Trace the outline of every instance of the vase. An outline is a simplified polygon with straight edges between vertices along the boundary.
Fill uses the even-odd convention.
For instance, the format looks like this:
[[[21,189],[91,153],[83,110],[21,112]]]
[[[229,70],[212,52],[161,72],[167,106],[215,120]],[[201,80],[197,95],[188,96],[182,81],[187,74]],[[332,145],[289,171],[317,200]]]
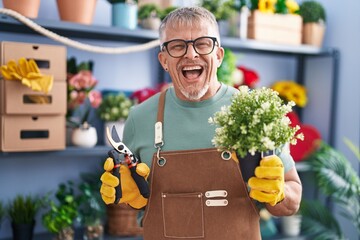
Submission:
[[[31,18],[36,18],[38,17],[38,13],[40,6],[40,0],[3,0],[3,4],[4,8],[10,9],[15,11],[21,14],[26,17]]]
[[[75,22],[76,23],[84,24],[88,25],[92,23],[95,11],[97,0],[75,0],[77,1],[69,0],[57,0],[57,5],[60,19],[63,21]]]
[[[15,240],[32,240],[33,238],[34,229],[35,223],[35,219],[33,222],[29,223],[24,223],[20,224],[12,222],[11,225],[12,226],[13,238]]]
[[[95,146],[97,142],[97,133],[96,128],[93,127],[89,125],[85,126],[83,125],[78,128],[76,128],[73,130],[72,137],[72,141],[73,145],[80,147],[89,148],[91,148]]]
[[[122,203],[123,204],[112,204],[106,205],[107,223],[107,231],[109,235],[116,236],[137,236],[142,235],[144,229],[138,225],[137,221],[137,217],[139,210],[133,208],[126,204]]]
[[[129,29],[135,29],[137,26],[137,21],[138,21],[137,17],[138,7],[136,4],[120,3],[115,3],[113,4],[112,5],[112,26],[114,26]]]
[[[123,137],[123,133],[125,122],[125,120],[119,120],[117,121],[109,121],[104,123],[104,142],[106,146],[108,146],[112,147],[109,141],[108,141],[106,133],[106,129],[109,128],[111,134],[112,127],[115,126],[116,129],[120,139],[121,141]]]
[[[255,155],[251,155],[249,152],[245,157],[241,157],[237,155],[237,157],[239,161],[240,168],[244,182],[248,182],[249,178],[253,177],[254,175],[255,168],[260,165],[259,164],[261,159],[261,154],[260,152],[256,152]]]
[[[287,237],[294,237],[299,236],[301,229],[301,224],[302,216],[297,214],[290,216],[285,216],[281,217],[281,226],[282,234]]]
[[[303,25],[303,43],[306,44],[318,47],[321,47],[322,45],[325,32],[325,25],[320,23],[307,23]]]

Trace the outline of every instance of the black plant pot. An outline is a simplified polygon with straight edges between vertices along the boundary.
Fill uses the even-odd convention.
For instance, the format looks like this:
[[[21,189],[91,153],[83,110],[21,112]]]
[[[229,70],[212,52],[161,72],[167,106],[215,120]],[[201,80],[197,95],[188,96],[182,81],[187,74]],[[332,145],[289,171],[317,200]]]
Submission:
[[[248,182],[248,179],[254,176],[254,172],[256,167],[260,165],[259,164],[261,159],[261,154],[260,152],[256,152],[255,155],[251,155],[249,152],[245,157],[241,158],[238,154],[237,156],[239,160],[239,163],[244,182]]]
[[[13,240],[32,240],[33,238],[35,224],[35,220],[31,223],[17,224],[12,222],[11,224],[12,228],[13,236]]]

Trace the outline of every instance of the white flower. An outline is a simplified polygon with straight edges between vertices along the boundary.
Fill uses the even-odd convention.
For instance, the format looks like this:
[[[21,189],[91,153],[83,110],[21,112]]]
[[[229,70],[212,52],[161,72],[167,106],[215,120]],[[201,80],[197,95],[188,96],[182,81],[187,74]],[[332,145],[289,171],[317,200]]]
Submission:
[[[277,92],[269,88],[250,89],[246,86],[241,86],[238,91],[231,100],[231,105],[222,107],[220,111],[215,113],[213,117],[209,119],[209,123],[217,126],[212,143],[219,149],[235,150],[242,158],[248,153],[253,155],[257,152],[271,150],[278,148],[287,143],[295,144],[297,139],[301,139],[300,135],[294,136],[300,126],[290,127],[290,119],[285,115],[292,111],[293,102],[284,104]]]

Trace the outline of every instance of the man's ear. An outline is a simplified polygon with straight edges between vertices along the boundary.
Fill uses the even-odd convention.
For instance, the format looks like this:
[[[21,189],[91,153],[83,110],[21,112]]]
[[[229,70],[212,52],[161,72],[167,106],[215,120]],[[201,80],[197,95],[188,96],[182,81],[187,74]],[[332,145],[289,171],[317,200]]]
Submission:
[[[221,67],[220,66],[223,60],[225,52],[224,48],[220,47],[218,47],[217,50],[216,54],[217,58],[217,67]]]
[[[165,71],[168,71],[167,59],[165,55],[164,56],[164,52],[160,51],[158,54],[158,59],[160,63]]]

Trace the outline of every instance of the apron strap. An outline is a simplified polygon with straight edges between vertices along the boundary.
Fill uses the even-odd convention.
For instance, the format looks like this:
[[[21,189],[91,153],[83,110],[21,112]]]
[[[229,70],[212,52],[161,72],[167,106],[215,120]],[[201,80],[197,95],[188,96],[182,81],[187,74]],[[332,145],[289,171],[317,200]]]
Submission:
[[[158,150],[159,151],[161,147],[162,147],[164,143],[163,140],[163,126],[164,116],[165,98],[167,90],[166,88],[166,90],[161,92],[159,99],[157,117],[157,121],[155,124],[155,143],[154,145]]]

